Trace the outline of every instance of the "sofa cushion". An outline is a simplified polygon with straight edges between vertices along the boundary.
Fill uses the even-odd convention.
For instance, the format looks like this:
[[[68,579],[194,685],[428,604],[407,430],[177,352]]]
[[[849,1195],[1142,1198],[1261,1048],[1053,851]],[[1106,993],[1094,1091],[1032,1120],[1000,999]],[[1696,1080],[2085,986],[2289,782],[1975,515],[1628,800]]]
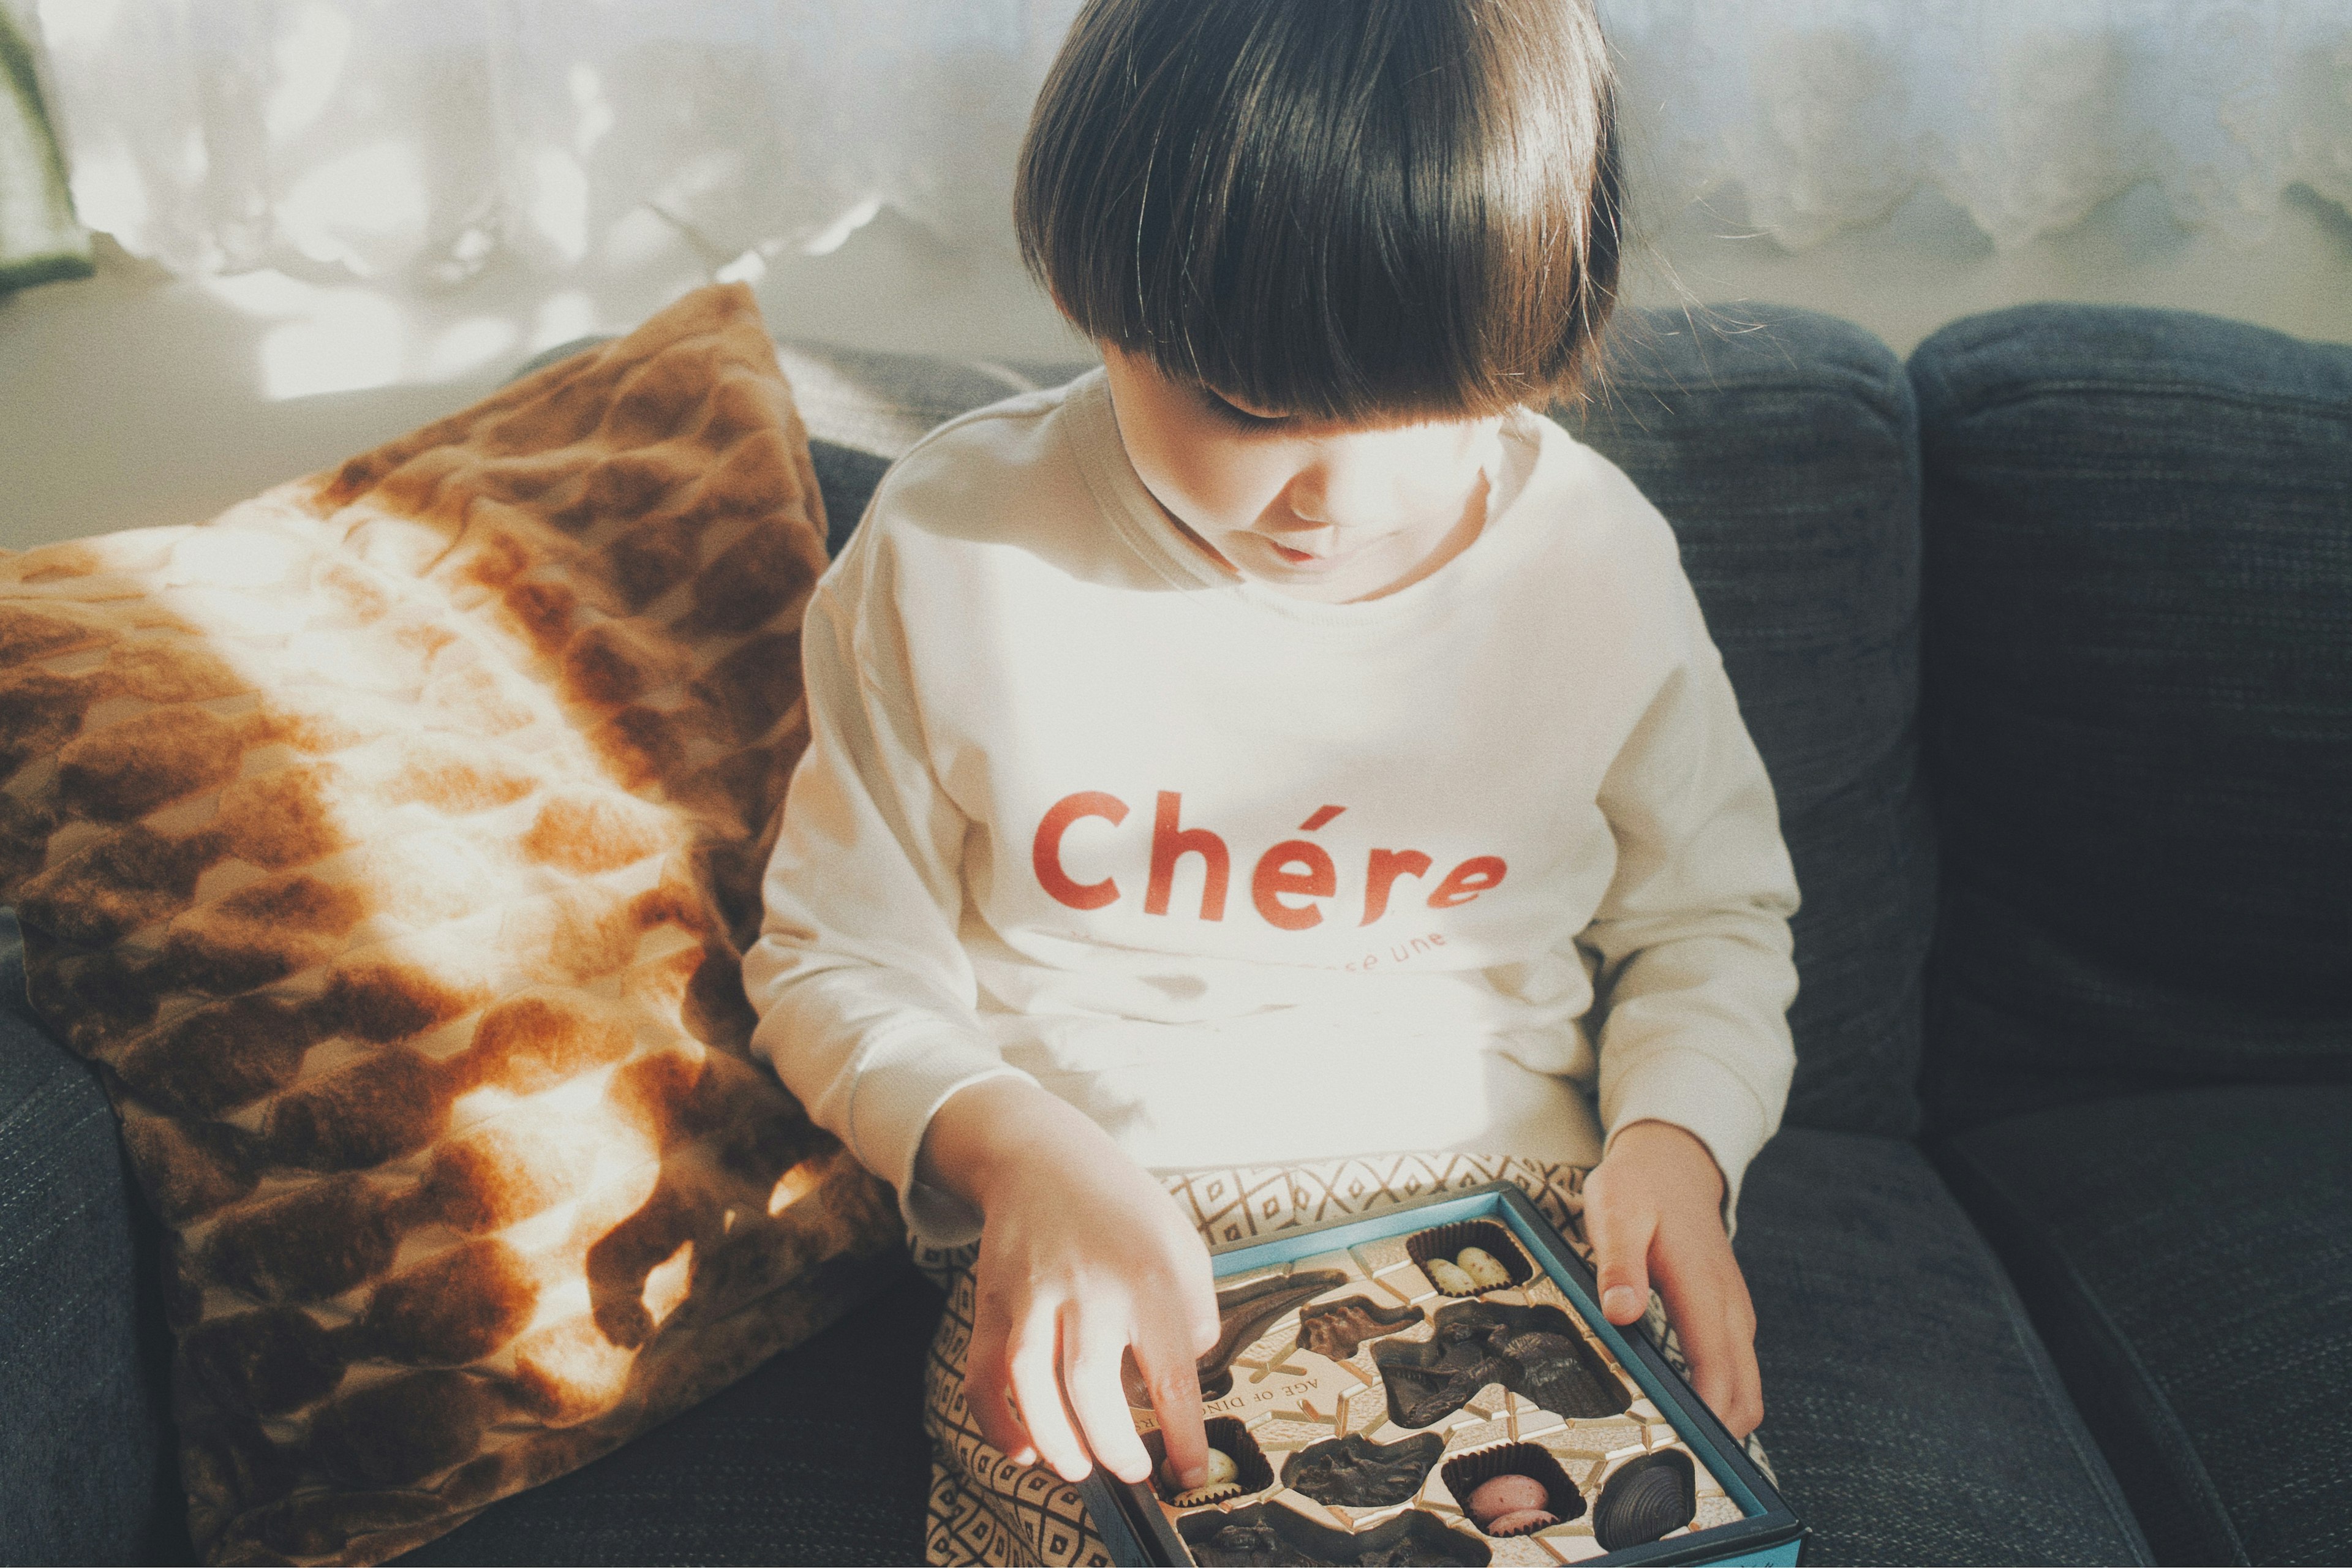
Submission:
[[[1775,1462],[1783,1492],[1810,1528],[1809,1563],[2106,1563],[2147,1562],[2147,1550],[2106,1468],[2062,1392],[2044,1350],[1984,1243],[1916,1146],[1905,1142],[1807,1129],[1785,1129],[1760,1153],[1747,1177],[1736,1248],[1754,1297],[1767,1415],[1760,1434]]]
[[[6,1324],[5,1353],[0,1359],[0,1563],[121,1563],[183,1560],[188,1550],[165,1416],[166,1357],[152,1257],[141,1228],[113,1115],[93,1073],[36,1025],[24,1001],[24,974],[14,915],[0,910],[0,1324]]]
[[[2184,312],[2037,305],[1957,322],[1925,342],[1910,362],[1921,407],[1927,548],[1925,715],[1946,875],[1928,1013],[1931,1075],[1940,1119],[1954,1126],[2044,1103],[2213,1079],[2352,1076],[2352,350]]]
[[[942,1298],[908,1268],[901,1283],[850,1318],[771,1361],[737,1384],[585,1468],[501,1502],[459,1529],[399,1561],[415,1564],[915,1563],[923,1561],[929,1451],[920,1425],[923,1379]]]
[[[2036,1111],[1964,1131],[1939,1150],[1944,1169],[2010,1268],[2162,1563],[2352,1563],[2352,1085],[2240,1085],[2164,1092]]]
[[[1792,923],[1801,986],[1790,1017],[1799,1059],[1785,1116],[1790,1124],[1904,1136],[1917,1127],[1919,986],[1935,889],[1932,844],[1916,773],[1917,462],[1911,390],[1896,359],[1867,331],[1831,316],[1767,306],[1738,317],[1646,310],[1623,319],[1610,362],[1606,395],[1585,416],[1554,416],[1620,465],[1675,527],[1686,569],[1775,789],[1803,901]]]

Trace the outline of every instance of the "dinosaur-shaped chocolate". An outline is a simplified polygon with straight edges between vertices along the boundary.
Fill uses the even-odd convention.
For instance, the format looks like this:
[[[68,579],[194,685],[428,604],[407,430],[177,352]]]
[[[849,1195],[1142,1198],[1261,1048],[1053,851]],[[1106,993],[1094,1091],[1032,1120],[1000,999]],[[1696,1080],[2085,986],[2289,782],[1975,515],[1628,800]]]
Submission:
[[[1213,1401],[1231,1392],[1233,1385],[1231,1368],[1234,1360],[1280,1318],[1301,1302],[1347,1282],[1347,1276],[1332,1269],[1266,1276],[1217,1295],[1222,1329],[1216,1343],[1196,1362],[1203,1401]],[[1122,1384],[1130,1406],[1139,1409],[1150,1407],[1150,1393],[1130,1353],[1122,1360]]]
[[[1423,1310],[1416,1306],[1383,1307],[1366,1295],[1360,1294],[1331,1302],[1314,1303],[1302,1309],[1297,1347],[1340,1362],[1353,1355],[1364,1342],[1391,1335],[1423,1321]]]
[[[1473,1300],[1440,1309],[1433,1320],[1436,1331],[1428,1342],[1376,1345],[1372,1355],[1387,1390],[1390,1417],[1403,1427],[1425,1427],[1462,1408],[1486,1385],[1498,1384],[1557,1415],[1575,1419],[1622,1414],[1632,1401],[1622,1383],[1559,1308],[1547,1304],[1523,1308]]]
[[[1394,1444],[1374,1444],[1361,1433],[1349,1433],[1340,1437],[1322,1440],[1301,1449],[1288,1459],[1282,1473],[1283,1485],[1318,1502],[1358,1509],[1375,1509],[1409,1501],[1421,1489],[1430,1470],[1444,1452],[1445,1438],[1435,1433],[1424,1433]]]

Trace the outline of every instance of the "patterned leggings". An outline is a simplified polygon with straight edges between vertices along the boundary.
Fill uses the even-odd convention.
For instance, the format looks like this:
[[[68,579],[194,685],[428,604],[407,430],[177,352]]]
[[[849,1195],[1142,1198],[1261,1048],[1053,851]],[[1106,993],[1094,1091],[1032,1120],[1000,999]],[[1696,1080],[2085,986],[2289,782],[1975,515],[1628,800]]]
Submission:
[[[1088,1518],[1078,1489],[1042,1466],[1020,1466],[986,1442],[964,1399],[964,1367],[974,1320],[976,1246],[943,1252],[919,1248],[917,1263],[948,1291],[948,1300],[927,1369],[925,1424],[933,1449],[926,1554],[931,1564],[1108,1564],[1108,1551]],[[1581,1227],[1583,1168],[1507,1157],[1433,1153],[1363,1157],[1297,1166],[1202,1170],[1167,1178],[1169,1189],[1211,1246],[1262,1239],[1294,1228],[1359,1217],[1436,1194],[1507,1180],[1521,1188],[1549,1222],[1589,1261]],[[1654,1292],[1643,1327],[1673,1367],[1688,1373],[1678,1342]],[[1747,1446],[1750,1456],[1765,1466],[1763,1452],[1751,1436]]]

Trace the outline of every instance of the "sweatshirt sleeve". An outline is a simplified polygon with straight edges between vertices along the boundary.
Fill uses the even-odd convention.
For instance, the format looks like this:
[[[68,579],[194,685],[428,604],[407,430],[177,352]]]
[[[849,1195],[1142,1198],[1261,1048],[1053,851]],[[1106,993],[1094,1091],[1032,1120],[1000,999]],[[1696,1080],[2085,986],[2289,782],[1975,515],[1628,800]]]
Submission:
[[[909,1229],[931,1244],[956,1245],[978,1234],[978,1216],[954,1194],[917,1184],[916,1159],[931,1115],[956,1091],[988,1078],[1027,1076],[1007,1064],[977,1024],[975,977],[956,932],[962,911],[961,871],[968,820],[939,785],[923,743],[904,640],[887,593],[874,588],[877,547],[869,527],[812,599],[803,630],[802,655],[811,738],[790,784],[776,846],[763,880],[763,931],[742,962],[747,994],[759,1018],[752,1043],[820,1124],[835,1133],[861,1163],[897,1188]]]
[[[1600,1012],[1598,1105],[1609,1138],[1636,1121],[1657,1120],[1687,1129],[1709,1149],[1725,1178],[1724,1218],[1730,1227],[1745,1168],[1778,1126],[1793,1071],[1794,1053],[1786,1015],[1798,987],[1789,923],[1800,899],[1780,826],[1774,793],[1688,584],[1676,568],[1675,641],[1681,652],[1605,775],[1599,800],[1617,844],[1618,862],[1608,891],[1578,943],[1592,956]]]

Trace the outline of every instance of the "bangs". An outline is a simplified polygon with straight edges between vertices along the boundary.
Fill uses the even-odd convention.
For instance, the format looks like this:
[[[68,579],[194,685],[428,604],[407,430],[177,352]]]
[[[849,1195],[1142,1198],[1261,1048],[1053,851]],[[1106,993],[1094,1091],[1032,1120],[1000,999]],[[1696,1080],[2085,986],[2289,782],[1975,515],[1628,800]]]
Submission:
[[[1025,261],[1081,331],[1252,407],[1345,424],[1477,416],[1579,393],[1617,290],[1620,201],[1611,77],[1598,26],[1577,0],[1094,0],[1080,16],[1041,96],[1022,152],[1014,215]]]

